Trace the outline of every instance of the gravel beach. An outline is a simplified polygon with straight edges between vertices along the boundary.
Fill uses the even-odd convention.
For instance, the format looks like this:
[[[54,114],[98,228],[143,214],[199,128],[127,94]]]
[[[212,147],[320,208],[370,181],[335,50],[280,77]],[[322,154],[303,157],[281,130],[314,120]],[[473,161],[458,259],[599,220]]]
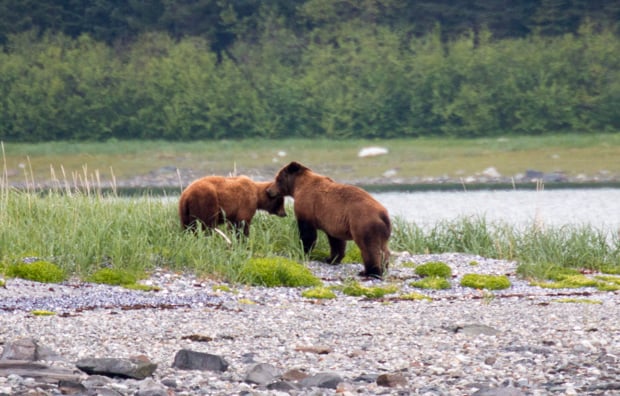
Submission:
[[[222,291],[218,282],[157,270],[145,283],[162,288],[157,292],[133,291],[110,286],[75,283],[52,285],[9,278],[0,292],[0,341],[2,345],[27,336],[54,352],[58,358],[43,361],[50,366],[72,368],[76,360],[91,357],[126,358],[140,356],[158,364],[154,374],[145,380],[106,378],[100,392],[83,394],[128,395],[375,395],[620,395],[620,292],[601,292],[591,288],[550,290],[534,287],[515,276],[516,263],[454,253],[438,255],[399,256],[385,281],[356,278],[365,286],[398,283],[400,291],[376,300],[337,293],[337,299],[317,300],[302,298],[300,289],[250,287],[229,285],[230,291]],[[452,288],[444,291],[423,291],[407,285],[415,276],[412,269],[402,263],[421,263],[441,260],[453,268]],[[0,377],[0,394],[66,395],[56,383],[46,383],[10,373]],[[219,355],[229,364],[225,371],[183,370],[172,366],[176,352],[183,349]],[[466,273],[506,274],[513,284],[509,289],[491,293],[459,287],[458,280]],[[330,286],[355,278],[362,265],[330,265],[312,262],[307,265]],[[274,370],[271,381],[252,381],[247,375],[261,362]],[[328,374],[337,379],[332,385],[312,384],[300,379]],[[416,291],[432,298],[428,300],[404,300],[401,296]],[[51,310],[57,315],[37,316],[30,312],[35,309]]]

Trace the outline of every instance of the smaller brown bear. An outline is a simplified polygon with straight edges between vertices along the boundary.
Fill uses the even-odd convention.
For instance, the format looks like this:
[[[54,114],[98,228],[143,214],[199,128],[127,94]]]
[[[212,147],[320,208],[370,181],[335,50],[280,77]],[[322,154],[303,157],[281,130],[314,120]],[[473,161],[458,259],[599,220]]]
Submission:
[[[228,222],[238,229],[242,229],[245,236],[249,236],[249,229],[251,221],[258,209],[263,210],[282,217],[286,215],[283,196],[268,195],[266,190],[272,182],[255,182],[245,176],[230,177],[214,176],[207,176],[192,182],[181,194],[179,204],[179,214],[182,227],[188,229],[194,229],[198,221],[206,228],[214,228],[218,225]]]
[[[327,262],[340,263],[344,256],[347,240],[352,240],[360,247],[365,269],[360,275],[381,277],[388,266],[390,253],[388,246],[388,241],[391,235],[391,224],[387,210],[367,192],[355,186],[337,183],[328,177],[313,172],[308,168],[297,162],[292,162],[278,171],[274,183],[266,191],[271,197],[290,196],[294,197],[294,208],[301,240],[306,254],[311,250],[317,240],[317,229],[326,232],[329,241],[331,254]]]

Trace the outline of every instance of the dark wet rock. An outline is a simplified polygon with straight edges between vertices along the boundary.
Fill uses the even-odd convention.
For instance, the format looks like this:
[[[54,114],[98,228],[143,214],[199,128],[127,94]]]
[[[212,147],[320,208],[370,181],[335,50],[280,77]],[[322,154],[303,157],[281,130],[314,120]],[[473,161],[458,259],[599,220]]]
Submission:
[[[96,374],[114,377],[142,379],[151,376],[158,366],[156,364],[144,359],[132,358],[127,359],[111,358],[85,358],[76,362],[76,366],[83,371],[89,374]]]
[[[335,373],[327,372],[319,373],[315,375],[310,376],[299,382],[302,387],[314,387],[336,389],[339,383],[343,382],[343,378],[339,375]]]
[[[408,382],[406,378],[402,374],[398,374],[386,373],[387,374],[382,374],[377,377],[376,381],[378,385],[386,387],[392,387],[407,386]]]
[[[248,371],[245,378],[245,382],[252,383],[260,385],[266,385],[273,382],[280,377],[281,373],[277,368],[270,364],[264,363],[259,363],[252,366]]]
[[[221,371],[226,371],[229,365],[229,363],[221,356],[184,349],[181,349],[175,356],[172,367],[184,370],[198,370]]]

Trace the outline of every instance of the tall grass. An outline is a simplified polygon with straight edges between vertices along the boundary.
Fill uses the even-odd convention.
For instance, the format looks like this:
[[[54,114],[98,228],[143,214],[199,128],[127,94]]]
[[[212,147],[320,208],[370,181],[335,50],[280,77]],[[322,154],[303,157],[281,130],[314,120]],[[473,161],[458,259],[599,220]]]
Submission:
[[[233,282],[244,282],[241,267],[251,257],[285,256],[300,261],[305,260],[291,208],[285,219],[258,212],[253,221],[249,239],[223,226],[230,241],[215,233],[204,231],[195,233],[182,230],[178,219],[177,200],[146,195],[136,198],[119,198],[113,192],[107,195],[83,180],[94,180],[89,174],[72,182],[60,181],[55,188],[45,192],[12,189],[8,184],[5,170],[0,181],[0,273],[8,265],[33,257],[53,262],[69,273],[82,278],[104,267],[123,269],[142,274],[158,267],[190,272]],[[586,268],[598,270],[604,268],[620,271],[620,236],[587,227],[541,227],[536,224],[527,229],[518,229],[506,224],[490,223],[483,218],[465,218],[450,222],[440,222],[428,231],[397,218],[394,222],[391,250],[418,253],[464,252],[493,258],[515,260],[521,264],[520,271],[524,276],[541,277],[552,267]],[[316,251],[329,251],[326,239],[321,232]]]
[[[83,278],[103,267],[115,267],[142,274],[160,266],[176,271],[187,271],[233,282],[243,282],[239,269],[251,257],[286,256],[302,262],[304,258],[293,214],[283,219],[259,212],[253,221],[249,239],[223,228],[231,240],[230,244],[218,234],[201,231],[197,233],[182,231],[177,216],[175,200],[146,196],[130,199],[78,193],[68,194],[57,191],[39,194],[2,188],[0,198],[0,262],[4,266],[33,256],[53,262],[70,273]],[[549,267],[591,268],[620,267],[620,242],[618,238],[590,228],[570,227],[518,230],[507,225],[489,224],[483,219],[462,219],[451,222],[441,222],[429,231],[425,231],[413,224],[396,219],[391,244],[393,251],[406,250],[412,253],[462,252],[503,259],[517,260],[522,266],[522,274],[530,276],[543,276]],[[328,249],[321,239],[319,249]]]

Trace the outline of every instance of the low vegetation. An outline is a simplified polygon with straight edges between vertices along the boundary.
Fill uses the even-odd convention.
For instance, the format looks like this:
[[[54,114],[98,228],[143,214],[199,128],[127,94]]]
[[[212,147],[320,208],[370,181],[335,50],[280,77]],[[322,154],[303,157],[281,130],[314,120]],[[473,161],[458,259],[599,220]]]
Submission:
[[[303,253],[294,216],[280,218],[259,212],[253,222],[250,238],[234,235],[227,230],[231,243],[218,235],[182,231],[178,221],[176,200],[146,195],[134,198],[119,198],[98,193],[60,189],[42,193],[18,191],[5,186],[0,188],[0,273],[7,277],[18,277],[46,282],[60,282],[70,276],[95,280],[102,268],[125,271],[139,279],[155,268],[190,272],[224,282],[254,284],[316,287],[321,284],[302,264],[308,259]],[[582,270],[617,274],[620,270],[620,237],[587,227],[577,227],[516,229],[504,224],[490,224],[481,219],[468,219],[438,224],[430,230],[423,230],[414,224],[395,219],[390,247],[396,251],[408,251],[415,254],[451,252],[462,252],[500,259],[516,260],[520,263],[518,274],[533,281],[574,282]],[[595,287],[617,288],[619,284],[602,277]],[[321,233],[316,251],[329,251],[326,239]],[[347,254],[353,257],[358,254],[354,245],[349,241]],[[115,281],[125,286],[135,284],[133,279]],[[106,283],[115,278],[108,273]],[[445,268],[437,263],[435,270]]]
[[[435,276],[429,276],[420,280],[414,281],[410,283],[410,285],[417,288],[426,289],[442,290],[451,288],[451,283],[446,278]]]
[[[443,262],[430,262],[417,266],[414,271],[418,275],[424,277],[451,278],[452,272],[450,266]]]
[[[465,274],[460,282],[461,286],[473,288],[477,289],[496,290],[500,290],[509,288],[511,284],[507,276],[503,275],[496,275],[474,274]]]

